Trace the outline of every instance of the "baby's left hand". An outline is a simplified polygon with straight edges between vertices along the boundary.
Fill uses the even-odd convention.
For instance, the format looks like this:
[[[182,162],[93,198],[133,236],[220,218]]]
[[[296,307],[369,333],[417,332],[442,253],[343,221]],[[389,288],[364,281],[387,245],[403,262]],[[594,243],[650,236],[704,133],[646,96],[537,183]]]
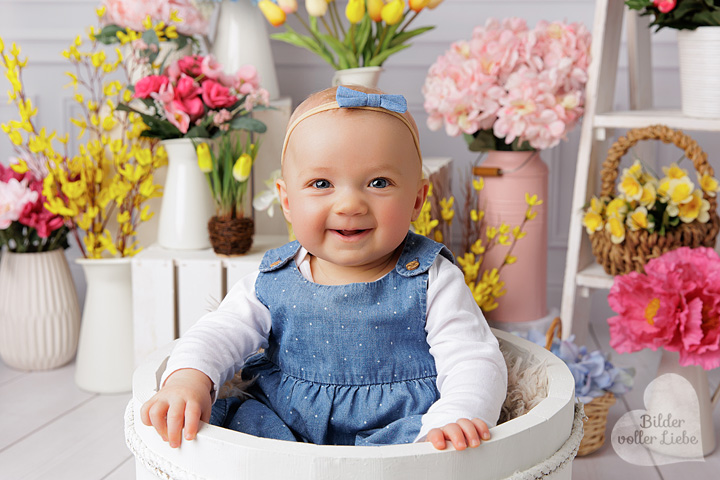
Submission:
[[[432,429],[427,435],[426,439],[433,444],[436,449],[443,450],[446,446],[446,440],[450,440],[456,450],[463,450],[469,446],[474,448],[480,445],[482,440],[489,440],[490,436],[489,429],[483,420],[476,418],[471,420],[464,418],[454,423],[448,424],[441,428]]]

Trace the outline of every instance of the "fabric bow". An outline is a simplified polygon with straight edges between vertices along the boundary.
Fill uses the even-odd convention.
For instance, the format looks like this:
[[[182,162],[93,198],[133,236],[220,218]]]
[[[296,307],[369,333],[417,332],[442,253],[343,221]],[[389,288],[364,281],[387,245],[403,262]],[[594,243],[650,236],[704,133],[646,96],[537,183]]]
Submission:
[[[403,95],[373,94],[368,94],[341,86],[337,86],[336,99],[339,107],[373,107],[380,108],[399,113],[403,113],[407,111],[407,102]]]

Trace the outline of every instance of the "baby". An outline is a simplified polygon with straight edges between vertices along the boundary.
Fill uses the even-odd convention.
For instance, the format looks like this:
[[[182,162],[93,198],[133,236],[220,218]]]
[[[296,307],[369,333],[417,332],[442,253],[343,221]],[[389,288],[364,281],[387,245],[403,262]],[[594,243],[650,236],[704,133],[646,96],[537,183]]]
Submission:
[[[310,96],[292,114],[283,146],[282,178],[276,183],[285,217],[291,223],[297,240],[266,253],[257,272],[238,281],[215,311],[207,314],[180,339],[170,358],[158,393],[142,406],[142,423],[153,426],[172,447],[180,446],[183,427],[185,440],[195,439],[200,420],[256,436],[329,445],[379,445],[428,441],[441,450],[449,440],[458,451],[490,438],[489,428],[496,424],[507,388],[507,368],[498,345],[446,247],[409,231],[426,198],[429,182],[423,178],[417,128],[403,97],[355,86],[328,89]],[[241,368],[245,379],[254,379],[245,401],[235,397],[216,401],[217,389]]]

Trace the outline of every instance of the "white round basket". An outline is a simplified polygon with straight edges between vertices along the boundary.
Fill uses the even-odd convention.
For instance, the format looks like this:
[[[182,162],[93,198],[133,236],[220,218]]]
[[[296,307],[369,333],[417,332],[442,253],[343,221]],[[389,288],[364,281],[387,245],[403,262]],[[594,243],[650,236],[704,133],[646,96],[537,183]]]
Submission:
[[[684,115],[695,117],[712,118],[720,118],[720,66],[720,27],[710,26],[708,27],[699,27],[694,30],[678,30],[677,33],[681,87],[682,111]]]
[[[414,480],[434,478],[453,479],[505,479],[526,480],[540,478],[571,479],[573,461],[582,437],[582,408],[575,406],[574,379],[564,363],[542,347],[505,332],[493,330],[501,342],[512,345],[519,352],[529,352],[533,364],[545,362],[548,382],[548,396],[527,413],[490,429],[492,439],[473,449],[457,452],[450,446],[444,451],[437,450],[429,443],[375,447],[335,446],[322,446],[260,438],[206,424],[202,425],[195,441],[184,441],[179,449],[171,449],[152,428],[140,423],[139,418],[141,405],[154,394],[165,367],[171,346],[159,351],[136,371],[133,380],[133,398],[126,409],[125,426],[126,442],[136,458],[137,479],[249,479],[338,480],[368,478],[400,480]]]

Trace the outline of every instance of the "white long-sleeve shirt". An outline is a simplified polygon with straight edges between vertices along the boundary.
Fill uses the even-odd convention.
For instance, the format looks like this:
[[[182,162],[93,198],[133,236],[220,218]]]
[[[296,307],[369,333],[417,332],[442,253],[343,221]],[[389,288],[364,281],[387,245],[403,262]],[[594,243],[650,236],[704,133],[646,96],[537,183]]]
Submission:
[[[490,427],[495,426],[507,391],[507,368],[496,340],[464,281],[463,273],[442,255],[438,255],[428,272],[426,331],[430,352],[436,362],[437,384],[440,397],[422,417],[422,428],[415,441],[422,441],[431,429],[453,423],[462,418],[480,418]],[[179,341],[173,351],[162,379],[161,386],[172,372],[185,368],[193,368],[206,374],[213,382],[215,391],[241,369],[246,360],[260,348],[266,348],[272,321],[270,313],[255,295],[255,283],[259,271],[244,277],[234,285],[216,311],[204,315]],[[306,280],[313,281],[307,249],[301,248],[294,259]]]

